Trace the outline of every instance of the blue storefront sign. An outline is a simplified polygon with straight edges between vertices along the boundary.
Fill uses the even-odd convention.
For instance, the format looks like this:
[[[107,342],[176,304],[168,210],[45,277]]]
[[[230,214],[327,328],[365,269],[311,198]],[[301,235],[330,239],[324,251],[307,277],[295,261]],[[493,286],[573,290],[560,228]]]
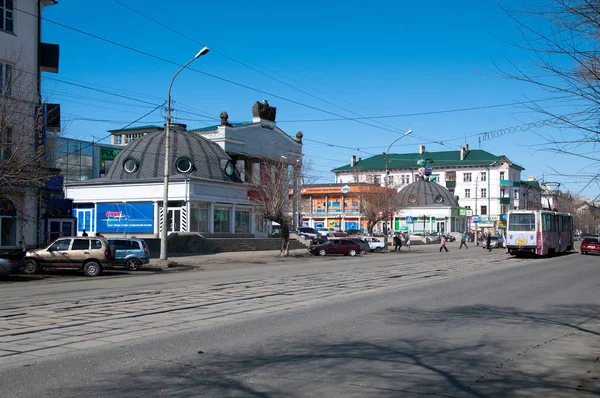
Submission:
[[[96,232],[109,233],[154,233],[154,207],[153,203],[111,203],[109,204],[97,204]]]

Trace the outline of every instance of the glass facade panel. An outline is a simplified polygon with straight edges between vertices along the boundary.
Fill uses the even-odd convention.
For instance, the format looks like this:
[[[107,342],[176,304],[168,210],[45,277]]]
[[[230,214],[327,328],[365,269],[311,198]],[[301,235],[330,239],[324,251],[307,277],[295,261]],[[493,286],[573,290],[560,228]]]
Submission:
[[[15,217],[0,217],[0,247],[16,246],[17,242],[17,223]]]
[[[230,224],[231,208],[217,205],[215,205],[214,212],[214,233],[223,233],[230,232]]]
[[[191,232],[205,233],[209,231],[209,207],[208,203],[204,202],[192,202],[190,206],[190,223],[189,227]]]

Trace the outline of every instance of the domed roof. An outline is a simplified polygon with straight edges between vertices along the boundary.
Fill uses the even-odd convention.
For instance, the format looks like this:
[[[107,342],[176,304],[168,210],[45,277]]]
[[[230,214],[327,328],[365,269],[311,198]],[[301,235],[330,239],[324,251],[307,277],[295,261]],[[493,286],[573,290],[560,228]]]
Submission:
[[[188,178],[192,177],[223,181],[238,181],[239,179],[230,158],[219,145],[203,137],[185,131],[185,125],[178,125],[172,124],[170,134],[171,145],[169,153],[170,163],[169,176]],[[127,180],[164,178],[165,131],[157,131],[136,139],[121,151],[112,163],[105,177],[110,180]]]
[[[448,207],[455,208],[460,207],[457,200],[450,191],[436,182],[419,180],[406,186],[400,190],[399,194],[403,202],[408,204],[411,207]]]

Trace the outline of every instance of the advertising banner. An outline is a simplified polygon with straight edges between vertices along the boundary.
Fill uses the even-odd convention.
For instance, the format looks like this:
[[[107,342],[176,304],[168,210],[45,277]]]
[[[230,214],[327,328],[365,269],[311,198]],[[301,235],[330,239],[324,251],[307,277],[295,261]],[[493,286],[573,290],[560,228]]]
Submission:
[[[123,150],[118,148],[103,147],[99,147],[99,177],[101,178],[105,176],[106,172],[106,162],[114,160],[118,154]]]
[[[35,127],[34,125],[35,137],[34,147],[37,155],[41,155],[45,158],[46,150],[46,109],[45,105],[39,105],[35,107]]]
[[[153,203],[103,203],[97,205],[96,232],[109,233],[154,233],[154,207]]]

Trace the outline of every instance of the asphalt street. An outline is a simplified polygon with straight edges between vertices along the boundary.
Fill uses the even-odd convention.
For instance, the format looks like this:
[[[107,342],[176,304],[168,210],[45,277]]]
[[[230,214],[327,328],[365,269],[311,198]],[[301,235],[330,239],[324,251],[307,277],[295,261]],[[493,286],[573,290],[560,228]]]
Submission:
[[[547,259],[513,259],[498,251],[488,253],[478,248],[459,251],[450,245],[450,253],[439,253],[432,247],[411,253],[393,253],[355,258],[337,257],[302,257],[283,260],[240,262],[235,266],[203,268],[193,271],[109,276],[96,279],[70,277],[0,284],[0,356],[1,397],[38,397],[237,396],[260,397],[317,396],[420,396],[466,397],[531,396],[600,396],[600,311],[599,275],[600,257],[575,254]]]

